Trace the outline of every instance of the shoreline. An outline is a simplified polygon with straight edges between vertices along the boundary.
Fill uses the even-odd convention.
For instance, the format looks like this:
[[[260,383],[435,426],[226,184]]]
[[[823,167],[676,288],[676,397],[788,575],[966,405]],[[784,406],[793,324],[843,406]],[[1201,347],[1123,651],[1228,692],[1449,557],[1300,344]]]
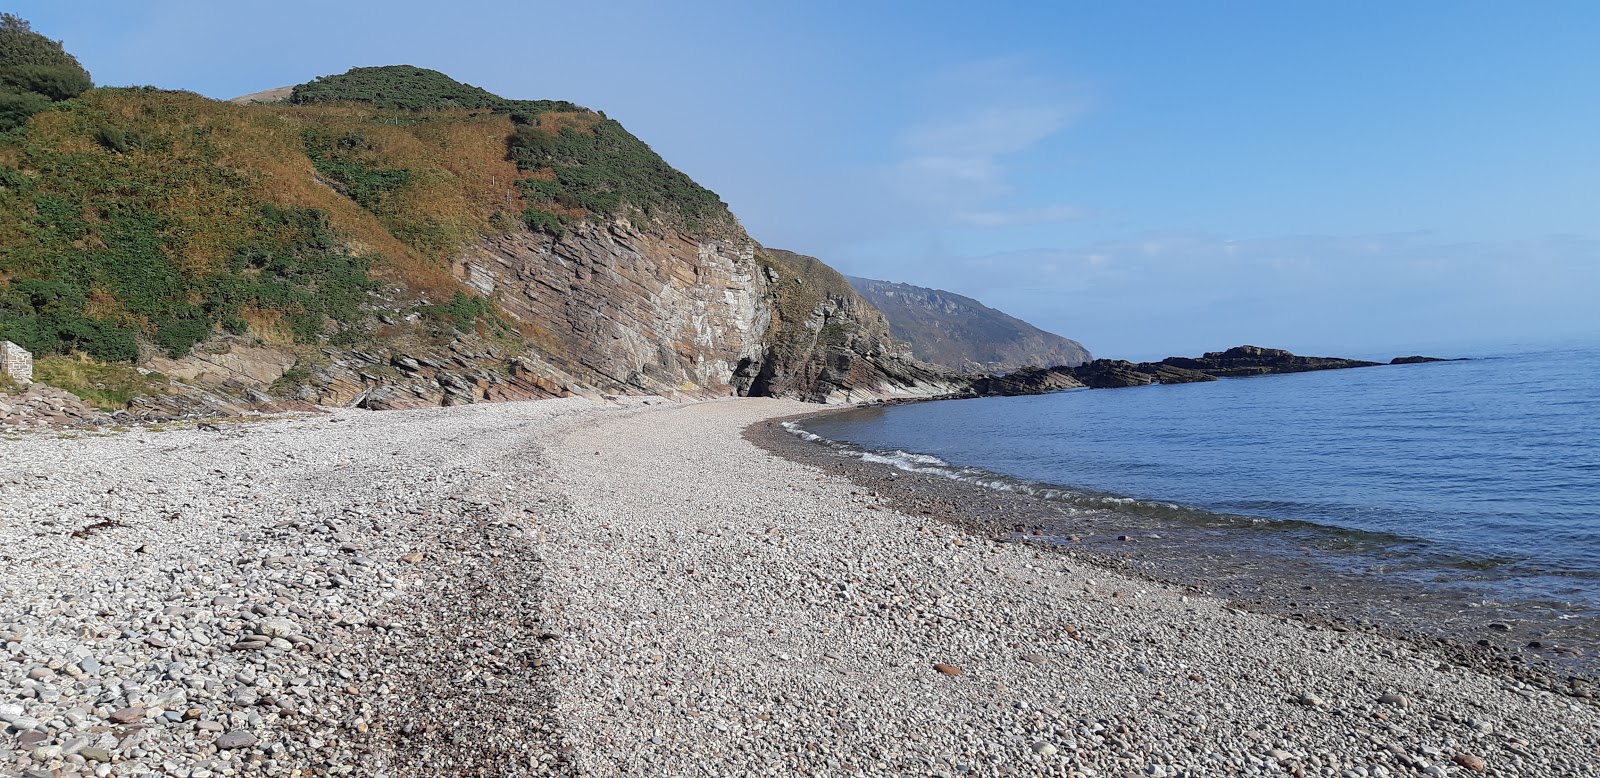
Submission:
[[[1074,510],[1070,516],[1053,500],[860,459],[854,446],[833,441],[802,439],[781,424],[851,411],[855,408],[829,408],[765,422],[745,430],[745,438],[767,452],[821,469],[883,496],[902,512],[931,516],[970,532],[1024,544],[1162,584],[1182,586],[1230,601],[1235,607],[1343,631],[1368,631],[1429,646],[1463,665],[1515,677],[1555,692],[1590,701],[1600,693],[1600,656],[1572,656],[1554,649],[1595,644],[1595,625],[1586,621],[1563,625],[1531,617],[1524,607],[1480,605],[1455,592],[1394,580],[1378,582],[1354,572],[1329,570],[1306,547],[1274,538],[1261,539],[1272,547],[1242,548],[1238,533],[1171,523],[1113,508]],[[1488,623],[1511,627],[1505,630],[1485,628]]]
[[[1513,678],[1441,661],[1435,651],[1368,631],[1343,632],[1239,609],[1220,599],[1026,543],[999,542],[979,524],[966,531],[828,471],[767,452],[749,440],[750,431],[816,409],[793,401],[739,399],[673,405],[646,398],[605,403],[557,400],[385,413],[353,411],[218,430],[144,431],[64,440],[29,435],[0,450],[0,525],[8,539],[0,591],[0,773],[28,776],[257,775],[897,775],[1206,776],[1218,774],[1391,775],[1414,774],[1600,775],[1600,709]]]

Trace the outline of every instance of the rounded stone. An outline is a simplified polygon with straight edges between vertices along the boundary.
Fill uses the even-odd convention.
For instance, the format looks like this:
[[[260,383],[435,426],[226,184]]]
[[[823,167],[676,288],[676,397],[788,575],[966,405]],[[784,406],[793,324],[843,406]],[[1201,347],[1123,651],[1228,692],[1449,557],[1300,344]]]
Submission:
[[[222,734],[216,738],[213,744],[220,750],[229,750],[249,747],[255,745],[258,741],[255,735],[247,731],[241,730],[235,730]]]

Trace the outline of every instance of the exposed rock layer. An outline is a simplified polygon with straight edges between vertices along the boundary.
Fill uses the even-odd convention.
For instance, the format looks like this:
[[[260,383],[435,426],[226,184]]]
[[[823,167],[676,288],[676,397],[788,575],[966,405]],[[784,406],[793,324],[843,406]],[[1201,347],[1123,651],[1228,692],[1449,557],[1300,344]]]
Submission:
[[[881,397],[929,397],[964,391],[965,382],[932,365],[918,363],[907,344],[894,339],[885,316],[856,292],[841,274],[815,258],[777,249],[763,249],[758,255],[767,289],[764,303],[770,311],[761,359],[740,364],[736,380],[741,381],[741,395],[792,397],[813,402],[849,402]]]

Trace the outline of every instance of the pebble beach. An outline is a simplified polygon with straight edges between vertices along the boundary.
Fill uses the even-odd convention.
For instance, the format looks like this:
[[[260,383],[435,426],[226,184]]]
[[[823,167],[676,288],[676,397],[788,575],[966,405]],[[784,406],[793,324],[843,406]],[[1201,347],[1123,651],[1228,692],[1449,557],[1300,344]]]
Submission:
[[[816,407],[765,398],[678,404],[650,398],[552,400],[401,412],[352,411],[246,423],[64,435],[37,431],[0,439],[0,776],[594,776],[887,775],[1214,776],[1600,775],[1600,713],[1593,702],[1468,664],[1421,642],[1244,611],[1220,599],[920,514],[837,474],[757,448],[744,431]]]

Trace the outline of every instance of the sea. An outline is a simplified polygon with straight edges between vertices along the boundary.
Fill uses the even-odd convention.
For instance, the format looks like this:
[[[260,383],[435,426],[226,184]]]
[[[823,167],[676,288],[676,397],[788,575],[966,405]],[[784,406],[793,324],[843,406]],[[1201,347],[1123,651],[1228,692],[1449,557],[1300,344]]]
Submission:
[[[1477,350],[1461,361],[1360,368],[1119,389],[1080,389],[1039,396],[971,399],[870,407],[808,418],[793,428],[797,434],[819,437],[868,462],[969,482],[976,487],[1028,493],[1061,506],[1057,535],[1074,532],[1074,516],[1137,515],[1140,537],[1202,538],[1221,550],[1290,549],[1309,559],[1313,578],[1321,572],[1444,597],[1451,605],[1502,605],[1520,619],[1594,622],[1600,614],[1600,343],[1557,347]],[[1487,615],[1477,621],[1504,630]]]

